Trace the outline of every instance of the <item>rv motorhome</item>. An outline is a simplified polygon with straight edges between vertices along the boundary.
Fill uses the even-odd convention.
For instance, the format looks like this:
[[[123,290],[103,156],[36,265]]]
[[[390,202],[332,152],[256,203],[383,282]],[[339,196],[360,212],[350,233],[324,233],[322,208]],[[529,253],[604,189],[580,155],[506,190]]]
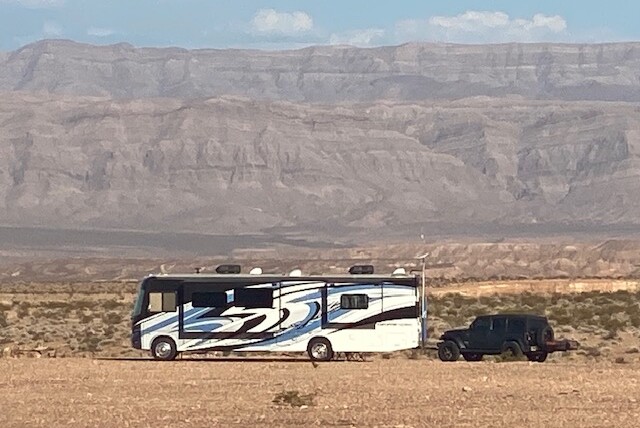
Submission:
[[[165,274],[148,276],[141,281],[132,317],[132,347],[149,351],[156,360],[173,360],[181,352],[235,351],[307,352],[312,360],[331,360],[336,353],[388,352],[419,347],[421,326],[418,299],[419,277],[405,274],[374,275],[372,266],[355,266],[350,269],[351,275],[326,276],[322,275],[304,276],[298,271],[295,276],[259,274],[240,274],[240,267],[236,265],[223,265],[218,268],[216,274]]]

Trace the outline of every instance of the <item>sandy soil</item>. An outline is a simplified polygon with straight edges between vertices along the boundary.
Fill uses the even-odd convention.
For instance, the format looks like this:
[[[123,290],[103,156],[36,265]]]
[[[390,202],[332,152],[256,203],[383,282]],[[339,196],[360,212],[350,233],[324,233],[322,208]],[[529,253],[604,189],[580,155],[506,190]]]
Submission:
[[[0,359],[0,427],[40,426],[155,426],[191,427],[202,426],[314,426],[443,427],[516,426],[537,427],[574,426],[587,427],[636,426],[640,412],[640,364],[522,363],[445,363],[423,360],[376,360],[369,362],[332,362],[315,366],[306,360],[180,361],[170,363],[76,359]],[[298,406],[275,404],[274,397],[286,391],[295,391],[301,396],[313,394],[313,402]]]

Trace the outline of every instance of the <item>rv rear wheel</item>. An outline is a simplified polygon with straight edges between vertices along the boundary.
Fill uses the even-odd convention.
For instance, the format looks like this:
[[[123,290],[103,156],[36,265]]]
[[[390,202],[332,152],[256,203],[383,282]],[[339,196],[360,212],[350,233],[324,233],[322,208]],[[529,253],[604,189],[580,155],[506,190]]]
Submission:
[[[168,361],[174,360],[177,356],[177,352],[175,342],[171,338],[165,337],[159,337],[154,340],[151,347],[151,354],[154,359]]]
[[[309,342],[307,350],[309,356],[311,360],[316,361],[330,361],[333,357],[333,352],[331,344],[328,339],[322,338],[314,338]]]

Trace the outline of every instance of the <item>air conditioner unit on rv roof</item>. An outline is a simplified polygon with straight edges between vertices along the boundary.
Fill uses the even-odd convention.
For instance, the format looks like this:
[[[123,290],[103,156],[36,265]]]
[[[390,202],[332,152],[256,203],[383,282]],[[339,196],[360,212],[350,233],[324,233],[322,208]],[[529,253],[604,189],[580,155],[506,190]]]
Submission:
[[[350,267],[348,272],[351,274],[373,274],[374,272],[374,267],[371,265],[355,265]]]
[[[240,265],[228,264],[222,264],[224,265],[219,265],[216,269],[216,273],[221,274],[239,274],[241,271],[241,267]]]
[[[292,277],[298,277],[302,276],[302,271],[299,269],[295,269],[290,272],[289,271],[289,276]]]

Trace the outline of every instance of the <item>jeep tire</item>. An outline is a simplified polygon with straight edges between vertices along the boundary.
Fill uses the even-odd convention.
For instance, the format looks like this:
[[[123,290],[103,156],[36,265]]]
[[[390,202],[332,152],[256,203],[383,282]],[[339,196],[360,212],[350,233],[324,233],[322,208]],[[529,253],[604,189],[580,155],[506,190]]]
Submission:
[[[464,353],[463,356],[464,360],[468,362],[477,362],[482,360],[483,358],[483,354],[481,353]]]
[[[457,361],[460,355],[460,349],[456,343],[452,341],[446,341],[438,347],[438,356],[441,361],[450,362]]]
[[[514,358],[519,359],[523,357],[523,352],[520,346],[517,342],[506,342],[503,347],[504,351],[503,352],[508,354],[509,355]]]
[[[537,331],[536,338],[536,342],[539,347],[545,347],[547,341],[553,341],[554,339],[554,333],[553,329],[549,326],[546,326]]]
[[[527,357],[529,361],[542,363],[542,362],[546,361],[548,354],[547,352],[540,352],[536,353],[531,353],[527,354]]]

